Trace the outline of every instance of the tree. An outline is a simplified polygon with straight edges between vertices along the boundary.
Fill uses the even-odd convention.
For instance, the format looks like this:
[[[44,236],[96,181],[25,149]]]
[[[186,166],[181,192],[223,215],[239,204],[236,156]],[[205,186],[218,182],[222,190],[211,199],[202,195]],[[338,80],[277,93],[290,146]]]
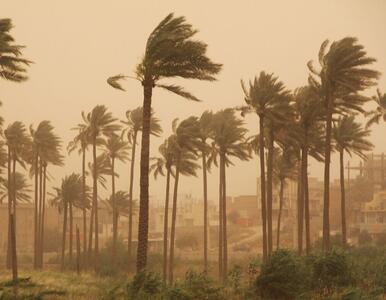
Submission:
[[[326,110],[325,123],[326,128],[324,172],[324,196],[323,219],[323,248],[326,252],[330,250],[330,239],[329,208],[330,198],[329,194],[330,178],[330,163],[333,114],[345,112],[359,111],[363,112],[362,106],[368,99],[362,96],[358,95],[358,93],[374,85],[380,73],[368,67],[375,62],[374,58],[368,57],[364,47],[358,43],[356,38],[346,37],[332,43],[327,51],[329,41],[327,40],[322,43],[318,57],[319,58],[320,70],[315,69],[311,60],[308,64],[311,73],[309,79],[310,84],[317,89],[321,96]]]
[[[32,62],[26,59],[22,58],[22,50],[24,46],[14,44],[14,39],[10,33],[10,31],[13,27],[11,19],[0,19],[0,77],[6,80],[17,82],[21,82],[27,80],[26,71],[25,67],[30,65]]]
[[[44,232],[45,206],[47,173],[47,168],[48,164],[57,165],[59,166],[63,164],[63,156],[60,154],[61,150],[61,140],[54,132],[54,128],[50,122],[46,120],[39,123],[36,130],[30,125],[30,133],[32,141],[32,144],[28,159],[31,164],[30,174],[35,177],[35,236],[34,243],[35,247],[34,264],[34,268],[42,268],[43,264]]]
[[[369,127],[374,124],[379,124],[379,123],[382,118],[385,122],[386,120],[386,93],[382,94],[380,90],[378,88],[377,91],[377,95],[372,97],[372,98],[376,103],[377,106],[376,109],[365,113],[365,115],[369,117],[369,119],[366,126]]]
[[[203,181],[203,188],[204,210],[204,269],[207,270],[208,268],[208,238],[209,230],[208,207],[207,184],[207,170],[208,172],[207,163],[207,156],[211,146],[207,144],[207,138],[211,135],[212,129],[212,123],[213,113],[209,111],[204,111],[199,119],[199,123],[200,137],[202,146],[200,150],[201,152],[202,163]]]
[[[64,268],[65,250],[66,244],[67,226],[68,216],[69,202],[83,202],[83,196],[82,177],[78,174],[72,173],[72,174],[62,179],[61,187],[55,187],[54,189],[56,193],[51,201],[52,205],[57,206],[60,212],[64,210],[63,219],[62,243],[61,260],[61,265],[62,271]]]
[[[135,109],[126,111],[126,121],[122,121],[125,127],[123,133],[127,137],[128,141],[131,146],[131,155],[130,178],[129,192],[130,198],[130,203],[134,202],[133,201],[133,195],[134,173],[135,160],[137,140],[138,131],[142,131],[143,121],[143,107],[138,107]],[[159,119],[154,116],[154,112],[151,110],[150,121],[150,135],[158,137],[162,133],[162,129],[159,123]],[[129,212],[128,231],[128,243],[129,263],[132,259],[132,246],[133,214]],[[132,209],[132,204],[130,204],[130,212]]]
[[[187,176],[196,176],[196,170],[200,167],[195,161],[197,158],[197,152],[201,145],[201,142],[199,138],[198,118],[192,116],[178,123],[178,119],[173,120],[173,134],[170,139],[175,159],[175,175],[173,195],[172,217],[170,242],[169,265],[169,283],[173,284],[174,258],[175,233],[177,214],[177,202],[179,179],[180,174]]]
[[[311,248],[310,225],[309,197],[308,182],[308,157],[311,156],[318,161],[323,161],[324,149],[324,130],[323,121],[325,114],[323,105],[321,99],[315,90],[310,86],[305,86],[295,90],[294,95],[295,123],[292,129],[296,136],[295,141],[298,145],[300,153],[300,171],[298,175],[300,179],[298,183],[300,188],[298,203],[298,252],[302,254],[303,248],[303,225],[305,222],[306,242],[306,251],[308,254]]]
[[[14,182],[16,197],[17,201],[27,203],[29,203],[31,199],[30,192],[31,194],[30,184],[28,183],[26,178],[22,173],[16,172],[15,177],[15,184]],[[1,202],[6,198],[8,197],[8,190],[13,191],[14,189],[13,184],[13,180],[10,181],[10,182],[6,179],[0,179],[0,200]]]
[[[82,189],[83,199],[81,207],[82,207],[83,219],[83,247],[84,255],[86,258],[87,246],[87,209],[89,208],[89,204],[86,198],[86,186],[87,188],[86,181],[86,153],[90,144],[90,138],[88,134],[87,129],[84,124],[80,124],[76,127],[72,129],[78,132],[72,141],[70,141],[67,147],[68,153],[70,154],[78,148],[78,154],[82,155]]]
[[[107,137],[112,135],[116,131],[120,130],[120,126],[116,123],[117,119],[114,118],[110,112],[108,112],[106,107],[102,105],[96,105],[90,113],[86,114],[82,111],[82,117],[84,122],[85,130],[87,130],[87,134],[90,138],[92,146],[93,156],[93,166],[97,165],[97,149],[98,141],[102,137]],[[94,235],[95,243],[94,247],[95,255],[95,262],[98,262],[99,250],[98,223],[98,192],[97,188],[98,184],[98,177],[97,168],[93,168],[92,176],[93,178],[93,195],[91,215],[91,220],[94,219]],[[92,242],[92,234],[89,238],[89,246]],[[90,223],[90,227],[92,227],[92,220]],[[92,228],[90,228],[90,232],[92,233]],[[88,248],[91,250],[91,247]]]
[[[227,274],[228,257],[227,240],[227,229],[226,186],[226,168],[233,164],[231,160],[232,157],[237,158],[244,161],[250,158],[245,136],[248,130],[244,128],[244,122],[235,116],[235,111],[232,109],[224,109],[214,114],[211,124],[211,137],[213,141],[212,153],[209,159],[209,166],[213,163],[219,166],[219,205],[220,209],[219,214],[219,222],[220,226],[219,235],[219,277],[225,282]]]
[[[155,162],[150,166],[150,171],[152,171],[156,180],[159,175],[165,176],[164,168],[166,171],[166,191],[164,211],[164,222],[163,245],[163,281],[166,282],[167,278],[167,274],[168,258],[167,260],[168,252],[168,230],[169,226],[168,222],[169,216],[169,208],[170,186],[170,180],[174,173],[172,168],[175,163],[175,159],[173,146],[174,137],[172,136],[168,138],[160,145],[159,150],[161,157],[151,159]]]
[[[212,81],[215,80],[215,75],[221,71],[221,64],[213,63],[206,55],[207,45],[200,41],[192,39],[197,32],[183,17],[174,17],[173,13],[165,17],[152,32],[148,38],[144,55],[141,62],[137,66],[135,74],[137,79],[142,83],[144,96],[143,107],[143,123],[141,151],[140,192],[140,202],[137,259],[137,271],[141,271],[146,267],[147,259],[148,223],[149,197],[148,193],[149,185],[149,157],[150,135],[150,127],[152,92],[154,87],[159,87],[183,97],[189,100],[198,101],[199,99],[180,86],[172,84],[164,84],[160,83],[161,79],[178,77],[188,79],[195,79]],[[118,82],[121,79],[126,77],[122,75],[119,75],[108,78],[108,83],[115,88],[123,89]]]
[[[104,143],[104,149],[106,156],[110,159],[111,171],[111,180],[112,191],[111,195],[113,214],[113,234],[112,257],[112,261],[115,265],[116,256],[116,252],[118,233],[118,220],[117,207],[115,201],[115,193],[116,195],[115,186],[115,176],[116,178],[115,169],[115,164],[116,160],[123,162],[127,161],[129,158],[129,151],[128,153],[129,148],[128,144],[120,137],[116,135],[111,135]]]
[[[277,222],[276,246],[279,250],[280,239],[281,221],[282,212],[284,204],[284,196],[283,194],[287,179],[291,179],[295,180],[297,177],[297,172],[296,168],[297,160],[296,150],[291,146],[287,146],[280,151],[277,149],[275,149],[273,163],[274,161],[273,170],[273,177],[274,181],[278,182],[280,186],[279,189],[279,210]]]
[[[30,145],[30,140],[27,135],[25,125],[17,121],[8,126],[3,133],[7,147],[8,157],[7,169],[8,173],[7,180],[10,186],[16,186],[16,165],[17,161],[22,167],[25,167],[25,162],[27,155],[28,148]],[[8,236],[7,259],[7,266],[12,268],[13,280],[17,280],[18,274],[16,242],[16,210],[17,196],[16,189],[8,189]]]
[[[370,135],[370,130],[364,129],[359,123],[355,122],[355,118],[352,114],[351,116],[345,116],[338,119],[334,124],[332,131],[333,138],[336,144],[335,147],[339,153],[340,163],[340,175],[341,197],[341,211],[342,233],[342,240],[343,246],[347,246],[346,211],[345,187],[344,170],[344,153],[347,152],[350,156],[354,154],[366,160],[366,156],[365,152],[369,151],[373,148],[373,144],[367,139]]]
[[[259,144],[261,188],[261,201],[262,219],[263,241],[263,259],[266,260],[268,255],[272,249],[272,203],[267,201],[266,196],[265,164],[264,157],[264,135],[266,120],[273,122],[280,122],[281,116],[279,112],[283,111],[283,106],[288,107],[287,101],[282,101],[289,96],[289,91],[285,89],[284,84],[280,81],[273,74],[269,74],[262,71],[258,77],[255,77],[253,81],[249,81],[249,85],[248,89],[242,80],[241,83],[244,94],[244,98],[247,106],[241,107],[242,114],[253,112],[257,114],[259,118],[259,129],[260,133],[259,138]]]

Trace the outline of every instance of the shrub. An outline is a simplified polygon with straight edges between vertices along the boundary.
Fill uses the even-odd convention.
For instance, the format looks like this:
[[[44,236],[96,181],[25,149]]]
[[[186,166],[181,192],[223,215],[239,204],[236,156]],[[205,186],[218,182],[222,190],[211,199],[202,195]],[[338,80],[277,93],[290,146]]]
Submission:
[[[315,289],[322,295],[330,295],[333,291],[334,288],[348,286],[354,282],[352,265],[350,264],[347,256],[345,252],[341,250],[334,249],[333,251],[312,256],[313,285]]]
[[[155,273],[143,271],[136,274],[131,282],[127,286],[128,299],[137,300],[144,300],[157,299],[160,295],[163,288],[163,284],[161,279],[159,275]]]
[[[376,240],[376,245],[379,247],[385,247],[386,245],[386,232],[381,232],[383,233],[378,234]]]
[[[307,289],[307,278],[308,278],[306,270],[300,258],[294,253],[288,250],[281,249],[272,253],[268,261],[262,265],[261,271],[254,284],[255,293],[261,295],[265,299],[294,299],[304,293]]]

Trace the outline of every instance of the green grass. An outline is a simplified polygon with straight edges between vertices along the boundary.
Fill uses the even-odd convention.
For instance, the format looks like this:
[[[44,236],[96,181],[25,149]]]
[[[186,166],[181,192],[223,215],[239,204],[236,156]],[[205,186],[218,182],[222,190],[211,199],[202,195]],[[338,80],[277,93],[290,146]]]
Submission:
[[[24,272],[20,272],[19,277],[22,278],[30,278],[30,280],[19,284],[18,293],[18,297],[21,299],[39,299],[36,296],[43,292],[51,291],[64,292],[64,295],[48,295],[42,298],[44,299],[102,299],[107,297],[108,292],[117,286],[124,286],[123,282],[127,282],[127,278],[107,277],[100,277],[90,273],[85,273],[78,275],[73,272],[38,271],[26,271]],[[8,284],[11,280],[10,274],[0,273],[0,281],[1,289],[7,293],[13,293],[13,287]],[[14,298],[5,298],[9,300]]]

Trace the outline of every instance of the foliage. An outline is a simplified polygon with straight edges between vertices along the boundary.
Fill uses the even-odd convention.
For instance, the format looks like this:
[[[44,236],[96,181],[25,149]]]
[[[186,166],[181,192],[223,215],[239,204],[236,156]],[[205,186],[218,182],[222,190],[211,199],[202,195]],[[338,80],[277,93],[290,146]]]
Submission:
[[[371,243],[372,243],[373,240],[372,237],[367,230],[364,230],[360,232],[358,236],[358,244],[361,245],[367,245]]]
[[[142,271],[136,274],[131,282],[127,285],[128,299],[137,300],[135,299],[142,300],[146,300],[155,299],[160,293],[162,289],[163,285],[162,281],[159,275],[151,272]]]
[[[307,287],[307,282],[308,274],[300,258],[294,253],[285,249],[281,249],[272,253],[267,262],[262,265],[260,273],[253,284],[256,295],[259,294],[265,299],[294,299],[305,291]]]

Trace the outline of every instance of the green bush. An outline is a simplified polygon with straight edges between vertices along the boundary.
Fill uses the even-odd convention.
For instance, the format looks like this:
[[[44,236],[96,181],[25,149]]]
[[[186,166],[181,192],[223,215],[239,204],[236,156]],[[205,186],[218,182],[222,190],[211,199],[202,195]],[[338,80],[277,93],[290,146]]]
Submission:
[[[308,286],[307,279],[309,276],[301,259],[293,252],[285,249],[281,249],[272,253],[268,261],[262,265],[261,272],[257,277],[253,286],[256,295],[259,294],[265,299],[280,299],[287,300],[294,299],[307,291]]]
[[[353,271],[353,267],[348,258],[347,254],[342,250],[333,249],[333,251],[316,255],[311,256],[311,260],[313,277],[312,284],[313,282],[313,288],[317,291],[322,295],[331,295],[335,288],[348,286],[354,283]]]
[[[161,293],[163,289],[163,283],[159,275],[155,273],[143,271],[136,274],[134,278],[127,286],[128,299],[137,300],[141,300],[160,299]]]

